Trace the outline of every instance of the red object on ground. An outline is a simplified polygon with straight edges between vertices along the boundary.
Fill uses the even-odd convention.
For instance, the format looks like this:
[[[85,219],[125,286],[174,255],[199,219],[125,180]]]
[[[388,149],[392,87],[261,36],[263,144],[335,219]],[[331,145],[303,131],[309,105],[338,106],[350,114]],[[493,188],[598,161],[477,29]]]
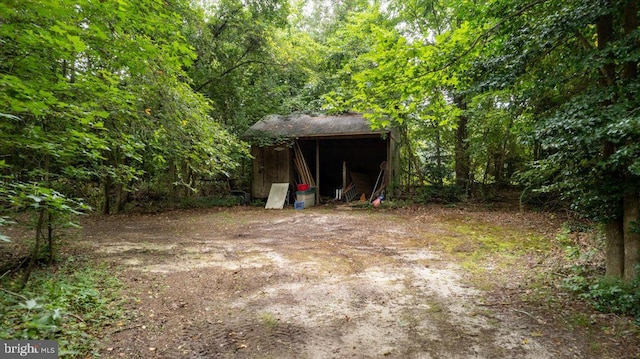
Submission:
[[[297,190],[300,191],[307,191],[309,189],[309,185],[307,184],[298,184],[297,186]]]

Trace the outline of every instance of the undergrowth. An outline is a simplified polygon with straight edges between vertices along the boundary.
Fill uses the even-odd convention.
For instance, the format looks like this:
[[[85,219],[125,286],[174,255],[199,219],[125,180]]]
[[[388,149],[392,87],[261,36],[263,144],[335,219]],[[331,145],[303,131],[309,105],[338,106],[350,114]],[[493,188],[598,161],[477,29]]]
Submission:
[[[636,324],[640,325],[640,280],[636,275],[636,279],[631,282],[626,282],[616,278],[604,277],[598,279],[595,283],[591,284],[578,295],[587,301],[591,304],[598,310],[604,312],[634,316]]]
[[[104,267],[89,267],[88,263],[68,259],[66,262],[50,267],[39,269],[34,273],[26,288],[17,293],[10,290],[15,284],[11,278],[4,278],[0,284],[0,340],[58,340],[59,356],[63,358],[84,358],[97,356],[98,339],[102,334],[102,329],[122,316],[120,308],[120,282]]]
[[[242,199],[240,199],[236,196],[213,196],[209,197],[191,197],[183,198],[175,205],[179,208],[199,208],[222,207],[234,207],[242,203]]]
[[[570,230],[567,226],[558,237],[558,241],[565,244],[565,255],[568,263],[572,263],[564,269],[565,275],[562,284],[565,289],[575,294],[579,299],[583,300],[600,312],[631,316],[635,318],[636,325],[640,325],[640,266],[635,267],[638,274],[633,281],[628,282],[621,279],[604,276],[601,242],[602,242],[600,231],[593,231],[583,243],[569,241]]]

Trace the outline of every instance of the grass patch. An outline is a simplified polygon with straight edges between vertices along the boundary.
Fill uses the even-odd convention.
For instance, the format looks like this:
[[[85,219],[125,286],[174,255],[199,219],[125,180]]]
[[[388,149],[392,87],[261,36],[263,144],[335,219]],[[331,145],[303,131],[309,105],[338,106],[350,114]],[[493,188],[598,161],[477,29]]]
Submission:
[[[481,220],[465,217],[460,218],[447,218],[439,222],[438,226],[444,234],[434,238],[434,246],[444,253],[455,258],[464,270],[475,287],[482,290],[490,290],[508,281],[519,280],[502,274],[510,273],[513,268],[526,268],[522,258],[534,256],[550,251],[554,246],[553,241],[540,233],[529,230],[524,231],[520,228],[506,226],[502,224],[490,223]]]
[[[0,284],[4,289],[0,291],[0,339],[7,340],[27,339],[36,340],[58,340],[60,358],[84,358],[97,356],[98,340],[103,334],[103,328],[122,317],[120,293],[121,284],[106,267],[89,266],[89,263],[80,262],[70,259],[53,267],[41,268],[34,272],[26,288],[19,293],[15,293],[10,290],[15,284],[13,278],[5,278]]]
[[[429,306],[427,310],[425,311],[428,313],[440,313],[445,311],[445,309],[442,304],[442,303],[435,301],[432,302],[428,304]]]
[[[514,229],[507,228],[501,225],[496,225],[481,223],[466,223],[454,222],[450,227],[451,231],[461,234],[458,238],[477,247],[476,251],[481,253],[512,252],[518,254],[534,251],[548,250],[551,246],[550,241],[543,236],[535,233],[527,232],[524,233]]]
[[[455,220],[441,223],[443,227],[449,234],[439,238],[436,244],[444,252],[459,258],[463,267],[468,270],[484,272],[488,266],[492,268],[499,268],[513,265],[518,258],[527,253],[548,251],[552,246],[551,241],[542,235],[531,232],[524,232],[502,226],[468,221],[463,222]]]
[[[279,325],[279,320],[274,314],[267,312],[260,314],[260,318],[263,324],[267,327],[271,328],[275,327]]]

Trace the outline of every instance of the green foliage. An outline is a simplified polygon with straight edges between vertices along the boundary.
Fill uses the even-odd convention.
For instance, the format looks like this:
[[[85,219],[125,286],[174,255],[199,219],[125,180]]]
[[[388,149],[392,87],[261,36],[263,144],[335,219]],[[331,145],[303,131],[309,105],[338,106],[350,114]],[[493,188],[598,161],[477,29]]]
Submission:
[[[572,239],[574,234],[572,228],[565,223],[561,232],[557,235],[555,240],[558,246],[564,248],[564,254],[571,265],[564,269],[564,277],[562,281],[562,287],[575,294],[580,299],[592,305],[596,310],[606,313],[611,313],[634,316],[640,324],[640,279],[636,278],[631,282],[620,279],[603,276],[600,266],[602,249],[597,244],[603,239],[598,237],[600,231],[595,231],[591,228],[578,227],[578,232],[585,229],[589,231],[581,233],[581,236],[596,236],[594,240],[586,240],[587,245],[577,243]],[[640,265],[635,269],[640,271]]]
[[[636,318],[636,322],[640,324],[640,282],[637,278],[630,282],[625,281],[619,278],[605,277],[596,277],[587,272],[583,266],[574,267],[570,276],[565,279],[564,284],[565,288],[576,294],[580,299],[584,300],[591,305],[597,310],[606,313],[612,313],[632,316]]]
[[[68,261],[53,273],[41,271],[36,272],[29,286],[18,295],[0,289],[0,339],[44,339],[57,340],[60,346],[60,358],[81,358],[97,355],[98,341],[103,334],[104,327],[111,324],[122,316],[120,309],[121,299],[119,294],[120,284],[106,268],[86,268],[83,263]],[[1,283],[3,287],[11,286],[11,281],[5,277]]]
[[[241,134],[251,125],[268,114],[294,110],[299,103],[295,99],[299,91],[306,85],[307,71],[305,67],[305,55],[312,49],[305,47],[291,48],[291,41],[305,41],[302,33],[291,34],[287,30],[287,18],[289,14],[289,2],[280,0],[252,1],[227,0],[216,2],[209,2],[206,6],[206,17],[202,12],[198,15],[192,12],[188,17],[185,33],[190,43],[194,45],[198,58],[187,71],[193,80],[192,87],[208,98],[213,104],[209,115],[225,124],[234,134]]]
[[[195,190],[198,180],[214,178],[231,173],[248,154],[248,147],[211,116],[214,109],[209,100],[192,89],[187,70],[197,58],[197,53],[183,33],[188,24],[203,20],[202,14],[191,8],[191,2],[184,0],[167,3],[161,0],[122,1],[10,1],[0,5],[0,104],[0,215],[10,217],[24,213],[30,216],[26,221],[34,239],[23,282],[27,281],[45,247],[49,249],[49,259],[53,261],[58,229],[73,224],[73,217],[90,209],[88,203],[106,213],[122,211],[133,192],[147,183],[162,183],[168,197],[177,197],[180,189],[184,196]],[[0,234],[0,242],[9,241],[6,236]]]
[[[263,200],[259,199],[253,199],[250,204],[253,207],[260,207],[264,208],[266,204],[267,203]]]
[[[638,185],[634,182],[629,183],[619,180],[620,171],[629,172],[637,165],[639,152],[637,146],[632,138],[640,138],[640,131],[629,123],[639,123],[628,104],[619,104],[610,106],[606,109],[599,109],[591,104],[603,101],[602,90],[594,89],[568,101],[551,117],[542,123],[538,131],[538,135],[549,155],[537,161],[526,175],[530,178],[537,178],[545,182],[544,191],[562,193],[565,199],[572,201],[575,209],[593,219],[605,220],[617,217],[621,214],[617,208],[617,202],[625,191],[638,190]],[[602,156],[603,145],[607,142],[615,144],[616,150],[611,156]]]
[[[446,182],[455,169],[461,183],[475,179],[502,185],[512,184],[521,162],[531,157],[522,134],[531,128],[531,117],[522,115],[517,98],[508,92],[490,91],[479,93],[475,90],[474,60],[482,53],[481,31],[492,27],[494,19],[486,14],[490,5],[478,1],[472,5],[460,2],[428,2],[419,0],[406,2],[391,1],[386,9],[376,5],[348,17],[344,32],[338,32],[340,44],[358,44],[351,57],[343,62],[339,86],[325,96],[326,108],[332,111],[356,110],[365,113],[374,128],[391,126],[407,129],[403,152],[409,159],[408,167],[414,166],[422,175],[417,184]],[[463,173],[463,168],[468,168],[470,173]]]
[[[243,203],[241,199],[235,196],[221,196],[217,196],[209,197],[189,197],[182,199],[178,205],[179,208],[199,208],[222,207],[233,207]]]
[[[290,147],[294,144],[294,139],[288,136],[282,135],[273,134],[254,130],[250,129],[244,133],[244,137],[253,145],[259,147],[264,147],[284,145],[285,146]]]
[[[420,189],[415,198],[415,201],[419,203],[447,203],[458,202],[463,198],[465,193],[464,190],[454,185],[447,185],[443,186],[433,185],[428,185]]]
[[[3,226],[15,224],[15,222],[8,217],[4,216],[5,217],[0,217],[0,227],[4,227]],[[4,242],[6,243],[11,242],[11,241],[10,237],[7,236],[0,233],[0,242]]]
[[[509,92],[515,100],[510,101],[518,113],[528,119],[522,132],[524,141],[534,150],[533,160],[519,176],[528,186],[572,204],[573,209],[587,217],[603,221],[621,217],[619,202],[625,191],[638,191],[634,170],[640,157],[637,144],[640,134],[638,127],[638,78],[621,79],[619,74],[603,84],[602,73],[604,64],[612,64],[617,74],[625,61],[637,62],[640,54],[628,44],[637,41],[635,33],[624,34],[621,27],[624,2],[571,1],[560,3],[538,3],[522,4],[518,2],[504,1],[490,12],[490,18],[495,16],[500,25],[486,35],[487,47],[473,63],[474,92],[487,93],[492,91]],[[611,40],[605,48],[599,47],[595,23],[605,14],[613,17],[615,25]]]
[[[14,183],[16,184],[9,184],[6,193],[8,201],[15,211],[22,211],[26,209],[36,209],[44,208],[51,213],[59,215],[76,214],[80,214],[86,211],[92,209],[80,200],[71,199],[56,191],[36,184]]]
[[[98,186],[103,188],[102,200],[91,203],[107,212],[107,204],[120,201],[144,181],[174,173],[166,185],[189,187],[195,176],[212,177],[235,170],[239,160],[248,155],[247,146],[238,140],[210,116],[212,109],[208,100],[192,90],[185,69],[192,65],[197,54],[182,33],[186,20],[201,19],[186,0],[175,2],[170,6],[159,0],[113,2],[70,1],[12,2],[3,5],[3,17],[0,28],[3,43],[0,58],[0,102],[7,104],[0,119],[0,150],[2,154],[3,186],[11,182],[30,183],[53,190],[67,197],[94,197]]]
[[[579,294],[579,297],[586,300],[590,303],[598,310],[602,312],[629,315],[634,316],[640,325],[640,281],[637,279],[631,282],[626,282],[618,278],[603,277],[594,283],[589,285],[585,291]]]

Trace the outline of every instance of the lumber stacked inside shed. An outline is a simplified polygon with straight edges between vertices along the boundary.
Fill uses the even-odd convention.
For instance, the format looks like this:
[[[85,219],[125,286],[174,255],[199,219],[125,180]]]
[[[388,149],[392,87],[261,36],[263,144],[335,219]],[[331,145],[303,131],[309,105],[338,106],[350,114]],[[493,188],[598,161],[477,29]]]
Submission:
[[[315,181],[302,152],[297,142],[294,145],[294,163],[296,167],[297,172],[299,176],[300,183],[309,184],[310,187],[316,187]]]

